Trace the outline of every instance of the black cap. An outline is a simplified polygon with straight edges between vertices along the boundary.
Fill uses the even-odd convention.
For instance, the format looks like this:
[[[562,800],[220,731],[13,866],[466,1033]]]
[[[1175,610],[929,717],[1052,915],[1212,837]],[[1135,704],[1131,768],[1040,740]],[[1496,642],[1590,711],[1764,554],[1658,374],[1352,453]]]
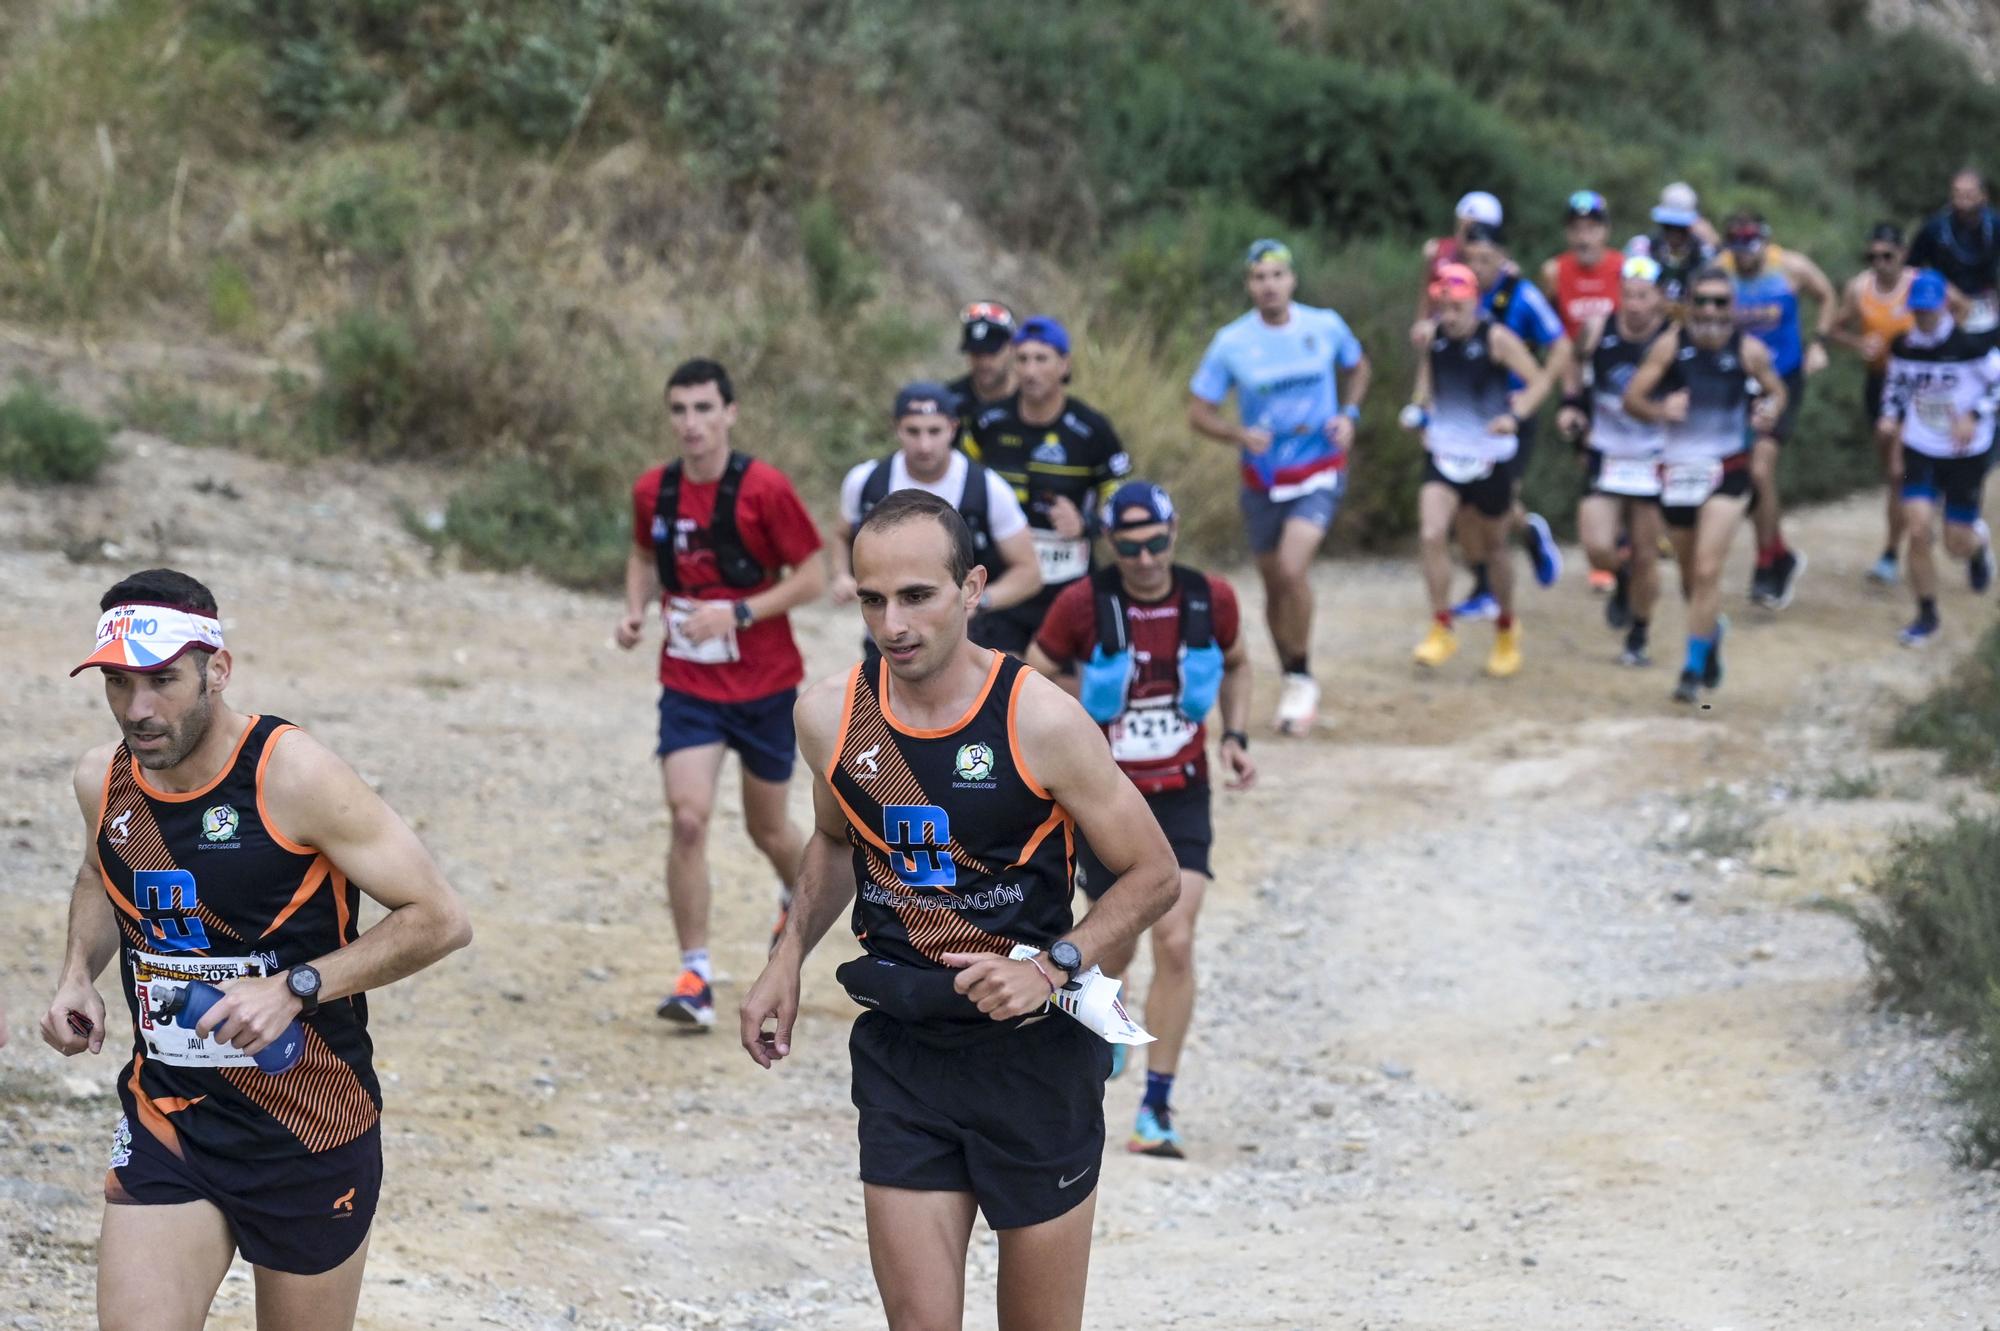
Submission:
[[[1884,221],[1874,225],[1869,234],[1869,244],[1888,243],[1900,248],[1905,244],[1903,229],[1898,224]]]
[[[1484,223],[1476,223],[1468,228],[1463,243],[1483,242],[1503,247],[1507,244],[1503,227]]]
[[[1002,350],[1010,344],[1016,327],[1015,317],[1008,307],[996,301],[978,301],[967,305],[960,313],[962,328],[960,352],[988,354]]]

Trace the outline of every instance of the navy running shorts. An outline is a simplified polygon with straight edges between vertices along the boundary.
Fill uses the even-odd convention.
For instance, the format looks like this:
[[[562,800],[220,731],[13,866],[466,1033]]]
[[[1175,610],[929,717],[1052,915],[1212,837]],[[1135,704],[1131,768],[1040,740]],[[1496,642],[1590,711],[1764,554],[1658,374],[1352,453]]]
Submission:
[[[1941,499],[1945,520],[1952,525],[1972,525],[1980,519],[1985,478],[1992,458],[1991,450],[1963,457],[1949,458],[1932,457],[1906,448],[1904,452],[1904,478],[1901,488],[1902,499],[1939,503]]]
[[[859,1112],[860,1178],[866,1184],[923,1191],[970,1192],[994,1230],[1025,1227],[1056,1219],[1090,1197],[1096,1186],[1105,1140],[1103,1093],[1111,1068],[1111,1046],[1066,1015],[1053,1012],[1035,1022],[976,1043],[947,1047],[926,1042],[892,1017],[871,1010],[858,1017],[851,1032],[852,1099]]]
[[[1294,520],[1309,522],[1323,533],[1329,530],[1337,514],[1345,486],[1343,475],[1334,485],[1310,491],[1282,501],[1272,501],[1267,493],[1246,487],[1240,491],[1239,504],[1249,545],[1254,554],[1266,554],[1278,548],[1285,523]]]
[[[796,694],[795,688],[740,703],[712,702],[670,689],[663,689],[659,702],[659,743],[656,756],[663,758],[678,750],[720,743],[737,752],[745,770],[762,781],[780,783],[790,780],[796,747],[793,713]]]
[[[1212,787],[1204,780],[1182,788],[1148,794],[1143,798],[1166,834],[1179,867],[1211,878],[1210,857],[1213,837],[1211,811]],[[1095,855],[1087,841],[1078,841],[1078,885],[1089,900],[1096,902],[1116,879]]]
[[[316,1276],[340,1266],[362,1245],[372,1224],[383,1178],[379,1124],[341,1146],[315,1154],[272,1160],[239,1160],[205,1151],[181,1135],[172,1146],[121,1114],[105,1183],[106,1202],[113,1205],[166,1205],[206,1201],[222,1212],[243,1258],[252,1265],[291,1274]]]

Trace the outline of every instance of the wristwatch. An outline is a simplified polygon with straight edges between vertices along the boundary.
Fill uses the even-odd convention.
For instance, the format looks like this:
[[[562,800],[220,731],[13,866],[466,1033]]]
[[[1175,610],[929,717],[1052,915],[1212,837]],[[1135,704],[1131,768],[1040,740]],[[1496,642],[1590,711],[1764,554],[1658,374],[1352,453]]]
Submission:
[[[734,615],[737,629],[747,629],[754,621],[754,614],[746,599],[738,599],[734,604]]]
[[[1340,407],[1340,414],[1345,416],[1354,421],[1359,421],[1361,417],[1361,407],[1359,403],[1349,402]]]
[[[1225,729],[1222,734],[1223,742],[1234,741],[1246,752],[1249,746],[1249,737],[1245,731]]]
[[[1082,969],[1082,958],[1079,950],[1073,943],[1066,940],[1059,940],[1048,949],[1048,955],[1053,964],[1065,972],[1067,978],[1074,979]]]
[[[286,976],[286,986],[289,992],[301,1002],[301,1016],[310,1017],[318,1011],[321,980],[319,972],[310,964],[301,964],[290,968]]]

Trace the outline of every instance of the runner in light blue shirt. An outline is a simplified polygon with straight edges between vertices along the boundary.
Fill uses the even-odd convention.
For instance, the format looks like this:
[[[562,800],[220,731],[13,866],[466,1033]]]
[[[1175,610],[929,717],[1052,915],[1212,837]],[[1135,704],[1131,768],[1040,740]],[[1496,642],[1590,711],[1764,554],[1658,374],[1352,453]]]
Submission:
[[[1278,240],[1258,240],[1248,250],[1246,283],[1254,308],[1221,329],[1212,340],[1190,383],[1189,422],[1196,433],[1239,449],[1242,481],[1241,508],[1266,594],[1266,619],[1286,678],[1275,721],[1279,733],[1303,735],[1316,721],[1319,689],[1311,673],[1308,654],[1313,606],[1307,571],[1338,509],[1347,458],[1372,373],[1368,358],[1346,322],[1334,311],[1293,302],[1297,281],[1290,250]],[[1228,420],[1220,406],[1234,390],[1239,421]],[[1340,401],[1343,375],[1347,401]]]

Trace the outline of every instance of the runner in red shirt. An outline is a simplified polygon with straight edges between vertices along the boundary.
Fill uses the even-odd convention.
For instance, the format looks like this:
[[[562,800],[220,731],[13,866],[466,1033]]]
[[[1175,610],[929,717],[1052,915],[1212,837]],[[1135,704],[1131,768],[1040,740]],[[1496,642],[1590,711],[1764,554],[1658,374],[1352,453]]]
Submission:
[[[1121,485],[1106,508],[1104,524],[1116,563],[1068,586],[1054,601],[1027,654],[1027,662],[1078,696],[1109,738],[1114,758],[1144,796],[1172,846],[1181,870],[1178,903],[1152,927],[1154,971],[1144,1021],[1158,1039],[1149,1047],[1147,1087],[1127,1149],[1137,1153],[1181,1159],[1181,1138],[1171,1122],[1170,1094],[1194,1007],[1193,929],[1210,873],[1211,819],[1204,716],[1219,702],[1224,728],[1219,755],[1233,789],[1247,789],[1257,776],[1245,733],[1250,711],[1250,664],[1234,591],[1222,578],[1173,564],[1176,518],[1166,491],[1145,481]],[[1093,901],[1115,878],[1080,844],[1078,880]],[[1106,974],[1124,975],[1137,940],[1100,962]],[[1122,644],[1114,651],[1104,643],[1106,629]]]
[[[625,613],[615,632],[619,646],[630,649],[642,639],[647,605],[658,598],[667,632],[660,663],[659,755],[671,823],[666,888],[683,959],[675,989],[659,1004],[658,1015],[700,1031],[714,1024],[708,933],[710,888],[705,844],[725,751],[734,748],[742,765],[742,799],[745,827],[780,879],[780,926],[798,870],[805,838],[786,810],[795,743],[791,711],[804,666],[786,617],[790,610],[822,595],[827,581],[818,531],[787,477],[772,465],[734,453],[729,440],[738,413],[728,373],[712,360],[691,360],[678,367],[666,381],[666,406],[682,451],[679,460],[645,471],[632,488],[633,540],[625,576]]]
[[[1567,335],[1576,342],[1584,328],[1596,319],[1608,319],[1619,307],[1623,255],[1608,248],[1607,204],[1601,194],[1585,189],[1568,197],[1564,232],[1571,248],[1543,263],[1539,283],[1553,303]]]

